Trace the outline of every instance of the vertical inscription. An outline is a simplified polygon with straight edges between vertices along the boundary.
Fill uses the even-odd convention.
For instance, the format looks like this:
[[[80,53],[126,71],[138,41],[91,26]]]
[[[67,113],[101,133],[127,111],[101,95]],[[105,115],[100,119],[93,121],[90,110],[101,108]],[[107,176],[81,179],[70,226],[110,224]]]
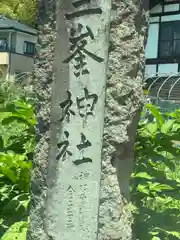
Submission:
[[[75,200],[74,198],[75,190],[73,189],[71,185],[70,185],[68,189],[66,190],[68,191],[67,198],[67,209],[65,211],[67,212],[65,212],[67,219],[67,221],[65,225],[67,229],[67,231],[75,231],[76,225],[75,227],[74,220],[74,214],[73,210],[74,200]]]
[[[85,210],[87,215],[87,207],[89,207],[85,204],[87,204],[87,198],[86,194],[87,194],[88,185],[86,184],[82,185],[80,185],[80,191],[79,198],[80,202],[79,207],[80,205],[79,209],[79,213],[78,224],[81,229],[83,228],[83,225],[85,221],[84,216],[84,212]]]
[[[68,28],[66,32],[66,55],[63,54],[58,58],[60,66],[56,83],[59,87],[54,89],[57,95],[53,99],[56,107],[54,111],[58,108],[60,113],[56,112],[55,113],[56,121],[53,133],[56,134],[56,141],[53,147],[57,168],[54,184],[52,191],[53,197],[50,196],[58,206],[51,205],[50,217],[53,223],[49,222],[48,226],[51,231],[55,226],[54,240],[69,240],[73,239],[80,240],[96,240],[97,236],[97,220],[99,200],[99,195],[101,164],[101,147],[103,123],[106,75],[106,53],[108,49],[104,48],[107,37],[106,31],[107,27],[108,15],[104,9],[103,0],[98,1],[88,0],[75,0],[70,1],[72,5],[65,14],[64,11],[67,7],[66,0],[58,0],[60,5],[58,14],[64,14],[58,19],[66,18],[66,21],[57,24],[59,34],[62,29]],[[63,83],[65,93],[60,96],[59,89]],[[58,37],[59,44],[64,46],[64,40],[62,36]],[[58,215],[58,208],[60,213]]]
[[[78,23],[76,28],[72,27],[70,30],[70,36],[69,40],[70,46],[70,50],[71,54],[64,61],[64,63],[68,63],[72,61],[73,61],[74,70],[74,74],[76,78],[80,77],[81,73],[83,75],[90,74],[90,72],[87,66],[87,62],[86,57],[90,57],[91,58],[95,61],[99,63],[101,63],[105,60],[96,54],[90,51],[86,48],[89,42],[90,41],[94,41],[95,39],[93,32],[90,26],[80,23]],[[66,19],[69,20],[87,15],[99,14],[103,14],[101,8],[86,8],[86,4],[91,4],[91,0],[80,0],[78,1],[72,1],[72,4],[75,10],[74,12],[65,14]]]

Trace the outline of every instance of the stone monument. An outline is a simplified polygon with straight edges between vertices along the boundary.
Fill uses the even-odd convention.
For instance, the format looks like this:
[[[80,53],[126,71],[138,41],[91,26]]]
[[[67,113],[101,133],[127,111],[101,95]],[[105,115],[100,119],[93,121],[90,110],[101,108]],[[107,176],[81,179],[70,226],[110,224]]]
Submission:
[[[32,202],[30,224],[27,240],[104,240],[131,239],[130,224],[124,217],[122,209],[129,200],[129,179],[132,168],[133,158],[133,147],[136,129],[142,102],[142,93],[141,89],[144,58],[144,39],[146,35],[146,20],[143,19],[145,6],[138,1],[132,0],[45,0],[40,0],[38,15],[39,41],[41,49],[35,63],[35,79],[34,83],[37,100],[37,109],[38,121],[37,130],[38,142],[34,158],[34,167],[31,184],[32,194]],[[140,27],[134,25],[135,19],[139,16],[143,18],[139,20]]]
[[[58,34],[55,52],[55,76],[53,88],[52,113],[52,143],[50,147],[49,161],[53,162],[55,169],[53,176],[51,176],[51,167],[49,170],[49,181],[51,181],[48,192],[46,212],[46,223],[48,234],[55,240],[66,240],[74,238],[78,240],[93,240],[97,239],[98,214],[101,170],[101,155],[103,131],[105,95],[106,83],[106,74],[108,54],[108,35],[110,7],[111,7],[110,1],[77,0],[71,1],[59,1],[57,8],[57,30]]]

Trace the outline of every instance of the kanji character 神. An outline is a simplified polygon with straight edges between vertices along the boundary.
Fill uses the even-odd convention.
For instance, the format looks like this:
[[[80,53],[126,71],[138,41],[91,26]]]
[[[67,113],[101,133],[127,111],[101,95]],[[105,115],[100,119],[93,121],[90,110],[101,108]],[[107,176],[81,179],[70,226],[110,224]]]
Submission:
[[[96,104],[98,100],[98,96],[95,94],[89,94],[89,92],[87,88],[84,88],[84,96],[80,98],[77,97],[76,99],[77,105],[79,112],[79,116],[80,114],[81,118],[87,117],[89,115],[93,115],[94,107],[95,109],[95,104]]]

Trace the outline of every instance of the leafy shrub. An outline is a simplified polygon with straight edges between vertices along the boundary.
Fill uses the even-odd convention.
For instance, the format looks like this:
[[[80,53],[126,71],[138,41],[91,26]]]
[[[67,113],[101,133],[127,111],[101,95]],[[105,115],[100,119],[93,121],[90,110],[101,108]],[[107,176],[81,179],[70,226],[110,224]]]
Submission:
[[[151,114],[147,116],[144,112],[143,117],[139,124],[138,133],[135,149],[136,151],[136,161],[134,171],[132,175],[132,200],[135,207],[134,213],[135,219],[135,231],[136,239],[143,240],[171,240],[180,239],[180,201],[179,197],[180,183],[180,166],[179,162],[180,152],[178,145],[180,142],[180,110],[162,115],[158,109],[152,105],[146,105]],[[0,238],[3,240],[13,240],[11,239],[25,240],[28,223],[30,195],[29,193],[30,173],[32,166],[32,157],[35,144],[35,131],[34,127],[36,122],[33,105],[33,101],[23,93],[14,85],[1,85],[0,88],[0,184]],[[154,119],[152,122],[152,115]]]
[[[180,150],[178,144],[180,144],[180,110],[170,113],[161,114],[158,108],[149,104],[146,106],[150,113],[149,115],[143,113],[142,119],[139,124],[136,144],[135,148],[136,152],[136,162],[133,174],[132,175],[132,200],[136,210],[134,211],[135,221],[135,227],[134,225],[136,239],[143,240],[169,240],[180,239],[180,194],[179,196],[180,188],[180,165],[179,161],[180,155]]]
[[[2,240],[8,240],[12,239],[25,240],[28,222],[30,196],[29,192],[30,174],[32,166],[32,157],[35,144],[35,130],[34,128],[36,121],[34,113],[34,109],[30,99],[28,99],[15,85],[1,84],[0,91],[0,236]]]

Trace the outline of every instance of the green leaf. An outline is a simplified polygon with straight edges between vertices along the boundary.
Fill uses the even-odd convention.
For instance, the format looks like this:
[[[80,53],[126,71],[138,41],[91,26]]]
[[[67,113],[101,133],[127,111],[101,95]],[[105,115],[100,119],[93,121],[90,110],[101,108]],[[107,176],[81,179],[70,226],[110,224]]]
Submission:
[[[138,172],[137,174],[133,174],[132,177],[135,178],[141,178],[150,180],[154,178],[147,173],[145,172]]]
[[[157,107],[151,104],[146,104],[146,108],[148,108],[151,112],[152,114],[158,122],[161,127],[165,121],[162,115]]]
[[[148,123],[146,126],[147,131],[151,134],[151,135],[156,133],[158,130],[158,124],[156,123]]]
[[[17,177],[15,172],[6,166],[1,166],[0,164],[0,172],[3,173],[4,176],[8,178],[14,183],[17,181]]]
[[[149,183],[149,189],[152,191],[158,192],[162,192],[164,190],[173,190],[174,188],[166,184],[162,184],[149,182],[148,185]]]
[[[2,122],[3,125],[7,125],[10,124],[15,121],[26,124],[30,126],[31,126],[32,122],[28,119],[25,119],[23,115],[16,115],[14,114],[10,116],[3,119]]]
[[[23,221],[19,221],[21,222],[17,222],[12,225],[6,232],[1,239],[2,240],[11,240],[15,239],[20,240],[26,240],[27,229],[28,227],[28,223]]]
[[[141,184],[138,184],[137,189],[138,191],[147,195],[149,195],[149,189],[147,188],[148,187]]]
[[[168,230],[157,227],[154,229],[157,230],[160,232],[164,233],[164,234],[173,236],[177,238],[178,239],[180,239],[180,232],[174,231],[168,231]]]
[[[166,231],[168,234],[178,238],[179,240],[180,238],[180,232],[172,231]]]
[[[170,120],[172,119],[165,121],[161,128],[161,132],[166,134],[167,133],[171,130],[175,122],[175,120]]]
[[[8,200],[10,196],[11,192],[11,186],[6,184],[0,188],[0,197],[1,201]]]
[[[15,107],[13,103],[8,103],[8,105],[7,103],[5,107],[0,107],[0,112],[2,112],[5,113],[3,112],[10,113],[15,112]]]
[[[16,213],[17,215],[16,211],[17,212],[19,213],[17,214],[25,213],[28,207],[30,201],[30,197],[28,193],[24,193],[22,194],[17,196],[12,199],[2,208],[2,212],[7,215],[12,214],[12,212]]]

